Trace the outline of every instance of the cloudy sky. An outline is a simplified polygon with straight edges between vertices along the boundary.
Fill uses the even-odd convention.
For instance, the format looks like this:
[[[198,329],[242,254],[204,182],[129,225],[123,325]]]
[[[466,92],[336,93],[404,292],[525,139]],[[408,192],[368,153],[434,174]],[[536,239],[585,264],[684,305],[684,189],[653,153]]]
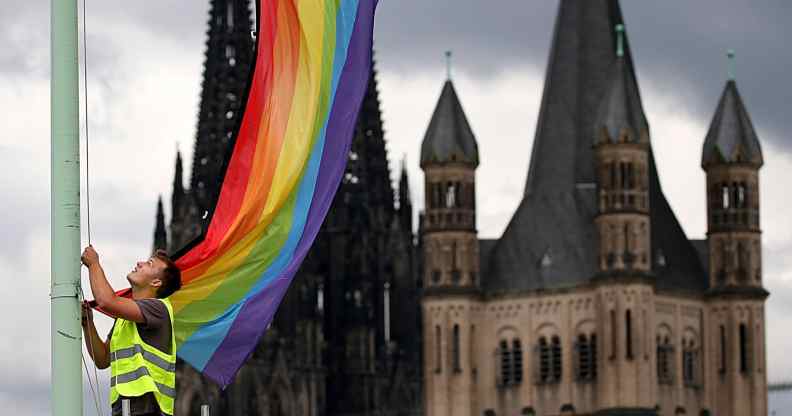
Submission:
[[[792,141],[788,132],[791,92],[787,76],[792,59],[784,40],[792,39],[792,3],[785,0],[668,0],[661,2],[626,0],[622,3],[663,187],[689,238],[705,237],[704,175],[699,166],[701,145],[726,77],[725,49],[737,50],[737,82],[763,144],[765,163],[761,176],[765,287],[772,293],[767,303],[769,380],[792,379],[792,339],[786,326],[792,311],[792,197],[785,180],[792,169]],[[482,237],[499,237],[518,203],[527,171],[557,0],[382,0],[378,11],[375,46],[381,98],[392,170],[397,170],[402,156],[406,157],[415,201],[422,201],[422,177],[417,166],[419,145],[445,77],[444,50],[454,50],[452,77],[478,140],[482,162],[478,172],[479,229]],[[91,143],[91,196],[93,240],[115,285],[121,285],[134,260],[146,255],[151,246],[156,199],[161,192],[169,200],[175,150],[179,147],[190,161],[196,121],[208,1],[163,0],[142,2],[88,0],[89,104]],[[3,131],[0,141],[0,190],[5,204],[0,219],[0,271],[5,277],[0,308],[6,318],[0,321],[0,408],[15,408],[19,414],[48,415],[50,358],[49,327],[49,2],[45,0],[0,0],[0,109]],[[104,320],[98,326],[107,330],[111,322]]]

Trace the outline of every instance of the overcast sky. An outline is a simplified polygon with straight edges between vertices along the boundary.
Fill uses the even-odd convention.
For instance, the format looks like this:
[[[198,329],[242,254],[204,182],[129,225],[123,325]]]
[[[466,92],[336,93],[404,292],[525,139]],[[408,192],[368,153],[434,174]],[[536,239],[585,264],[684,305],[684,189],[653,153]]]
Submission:
[[[768,379],[792,379],[792,341],[785,318],[792,315],[792,198],[787,181],[792,168],[792,142],[789,131],[791,89],[788,81],[792,60],[786,41],[792,38],[792,3],[785,0],[670,0],[655,2],[623,0],[623,8],[663,188],[690,239],[705,237],[704,175],[699,166],[701,145],[726,78],[725,49],[737,50],[737,83],[763,145],[765,165],[761,172],[761,192],[765,287],[772,293],[767,302]],[[452,77],[479,144],[482,162],[477,175],[480,236],[498,238],[519,202],[527,171],[558,0],[382,0],[377,15],[375,41],[379,86],[392,171],[405,154],[416,208],[422,207],[422,176],[417,164],[420,143],[445,77],[444,50],[454,50]],[[159,0],[155,1],[88,0],[89,104],[91,143],[91,196],[93,240],[114,283],[120,287],[133,262],[150,251],[157,195],[164,193],[167,213],[176,147],[184,151],[189,170],[201,79],[208,1]],[[0,329],[0,408],[16,409],[19,414],[48,415],[50,358],[49,325],[49,2],[45,0],[0,0],[0,109],[3,131],[0,141],[0,193],[5,204],[0,219],[0,271],[3,275]],[[102,320],[99,326],[106,332],[110,320]],[[107,392],[106,377],[102,376],[102,391]]]

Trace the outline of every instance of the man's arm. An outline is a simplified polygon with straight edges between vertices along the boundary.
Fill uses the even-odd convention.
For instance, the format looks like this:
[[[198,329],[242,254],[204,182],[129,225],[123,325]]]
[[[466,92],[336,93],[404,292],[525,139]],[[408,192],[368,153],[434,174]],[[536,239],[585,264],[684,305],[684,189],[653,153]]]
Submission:
[[[89,270],[89,277],[91,289],[98,306],[105,311],[116,317],[139,323],[145,323],[145,319],[139,307],[135,301],[117,296],[108,282],[104,272],[99,262],[98,255],[92,246],[88,246],[83,253],[82,260]]]
[[[109,367],[110,363],[109,343],[101,341],[93,321],[93,316],[90,308],[87,303],[83,303],[82,308],[82,325],[85,338],[86,349],[88,350],[89,354],[99,369],[105,369]]]

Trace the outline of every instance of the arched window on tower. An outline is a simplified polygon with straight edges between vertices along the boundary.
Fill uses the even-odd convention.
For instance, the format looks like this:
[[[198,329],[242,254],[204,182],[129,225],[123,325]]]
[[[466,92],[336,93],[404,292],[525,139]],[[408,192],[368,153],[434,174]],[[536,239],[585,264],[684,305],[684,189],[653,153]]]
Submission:
[[[747,329],[746,324],[742,323],[739,327],[740,356],[740,372],[747,373],[750,369],[750,349],[749,334]]]
[[[460,332],[459,325],[455,324],[453,328],[452,358],[453,368],[454,372],[461,372],[460,347]]]
[[[745,208],[746,202],[746,192],[745,183],[740,183],[738,184],[737,195],[737,205],[736,203],[737,208]]]
[[[611,346],[610,359],[615,359],[617,354],[618,336],[616,313],[616,311],[612,309],[610,311],[610,329],[611,341],[610,339]]]
[[[435,373],[440,373],[442,370],[442,340],[441,329],[439,325],[435,325]]]
[[[727,343],[726,330],[724,325],[719,325],[720,350],[719,371],[721,374],[725,374],[727,370]]]
[[[633,359],[633,348],[632,325],[632,321],[631,310],[628,309],[625,313],[625,337],[626,359]]]
[[[456,187],[454,183],[448,182],[446,187],[445,204],[445,208],[452,208],[456,207]]]
[[[729,209],[730,207],[730,200],[729,189],[728,185],[724,184],[721,187],[721,196],[722,208],[725,209]]]

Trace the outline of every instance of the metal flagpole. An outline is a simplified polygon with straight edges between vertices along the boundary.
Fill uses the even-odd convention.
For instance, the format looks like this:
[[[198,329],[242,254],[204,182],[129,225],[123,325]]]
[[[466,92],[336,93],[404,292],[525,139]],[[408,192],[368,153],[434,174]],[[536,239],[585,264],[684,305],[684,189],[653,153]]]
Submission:
[[[51,0],[51,266],[51,336],[52,416],[78,416],[82,414],[81,340],[80,307],[78,297],[80,273],[80,237],[79,122],[77,0]]]

